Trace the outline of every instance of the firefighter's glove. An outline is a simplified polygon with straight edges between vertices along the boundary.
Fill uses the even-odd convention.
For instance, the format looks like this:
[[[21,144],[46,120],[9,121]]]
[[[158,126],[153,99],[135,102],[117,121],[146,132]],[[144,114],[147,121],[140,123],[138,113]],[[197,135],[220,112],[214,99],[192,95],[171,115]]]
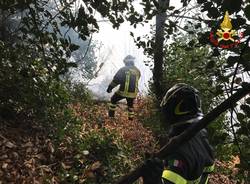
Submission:
[[[146,184],[156,184],[161,183],[162,173],[164,168],[163,163],[160,159],[156,158],[150,158],[145,161],[142,167],[142,171],[143,183]]]
[[[106,91],[108,92],[106,93],[111,93],[112,92],[112,88],[109,86]]]

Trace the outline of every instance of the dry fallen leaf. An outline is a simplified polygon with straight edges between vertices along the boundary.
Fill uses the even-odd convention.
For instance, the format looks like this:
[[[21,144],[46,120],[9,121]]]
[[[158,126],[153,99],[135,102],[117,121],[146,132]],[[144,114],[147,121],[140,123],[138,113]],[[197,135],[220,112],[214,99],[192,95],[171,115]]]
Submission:
[[[0,159],[3,160],[8,158],[8,156],[9,155],[5,154],[1,156],[0,155]]]
[[[50,167],[46,165],[41,165],[39,168],[43,171],[47,172],[48,173],[52,173],[52,171]]]
[[[4,163],[2,166],[3,169],[7,169],[8,165],[8,163]]]
[[[40,153],[35,155],[34,154],[34,158],[37,158],[41,160],[46,160],[46,156],[45,158],[44,154]]]
[[[24,147],[32,147],[33,145],[33,143],[29,141],[29,142],[26,143],[20,146]]]
[[[53,176],[51,180],[52,183],[50,184],[58,184],[59,182],[58,178],[54,176]]]
[[[87,170],[84,174],[86,178],[95,178],[95,177],[94,173],[90,170]]]
[[[101,164],[101,162],[99,161],[97,161],[91,165],[91,170],[94,171],[99,168],[100,168]]]
[[[33,158],[29,159],[31,160],[26,160],[24,163],[24,165],[28,168],[33,168],[35,164],[35,159]]]
[[[13,152],[12,154],[15,159],[17,159],[19,156],[17,152]]]
[[[61,164],[64,170],[65,169],[66,170],[71,168],[71,166],[69,165],[64,164],[66,163],[61,162]]]
[[[83,153],[83,155],[89,155],[89,151],[87,150],[85,150],[81,153]]]
[[[51,153],[54,153],[55,151],[54,147],[51,141],[49,139],[48,141],[48,148]]]
[[[62,168],[69,169],[75,165],[73,161],[77,160],[77,164],[80,164],[82,169],[81,174],[74,176],[78,183],[85,183],[90,179],[97,177],[104,177],[109,173],[102,168],[105,168],[102,161],[91,160],[95,153],[85,147],[83,152],[73,150],[71,146],[67,146],[73,141],[70,137],[65,137],[64,141],[61,142],[58,147],[55,147],[52,140],[42,133],[23,134],[24,130],[13,129],[14,133],[9,129],[5,129],[7,132],[0,128],[0,162],[0,184],[9,183],[18,183],[22,184],[31,183],[45,183],[42,178],[46,177],[48,183],[55,184],[62,183],[60,176],[58,174]],[[108,118],[107,113],[107,104],[104,103],[92,106],[87,106],[83,109],[79,104],[75,109],[83,122],[81,130],[78,135],[80,135],[80,139],[82,139],[92,131],[99,133],[101,126],[110,132],[115,130],[118,134],[118,137],[113,140],[113,144],[119,144],[120,139],[122,138],[133,146],[134,155],[129,158],[131,162],[136,161],[137,164],[141,159],[140,153],[145,152],[149,152],[154,149],[154,142],[155,142],[152,131],[144,127],[136,116],[134,121],[128,121],[126,112],[127,110],[124,104],[117,108],[116,117],[113,119]],[[214,173],[211,177],[209,183],[214,184],[237,184],[231,180],[230,176],[219,173]],[[147,110],[151,106],[145,107],[141,101],[141,106],[135,105],[135,112],[145,118],[151,115],[153,109]],[[221,162],[216,162],[222,169],[229,168],[229,165]],[[121,153],[119,158],[125,158],[126,156]],[[235,164],[231,164],[230,168],[234,169]],[[2,138],[1,134],[7,137]],[[236,169],[234,174],[237,174]],[[94,163],[89,165],[88,163]]]
[[[16,145],[9,141],[5,143],[5,146],[11,149],[12,148],[16,147]]]

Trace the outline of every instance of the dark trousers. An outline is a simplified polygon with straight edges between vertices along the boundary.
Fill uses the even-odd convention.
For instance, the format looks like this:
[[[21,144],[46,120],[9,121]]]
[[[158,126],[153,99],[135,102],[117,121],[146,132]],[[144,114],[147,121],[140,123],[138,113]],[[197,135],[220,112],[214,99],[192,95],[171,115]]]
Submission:
[[[128,110],[128,119],[131,120],[133,119],[134,114],[133,110],[133,106],[134,98],[130,98],[121,96],[116,93],[114,93],[114,94],[111,98],[111,104],[109,106],[109,117],[114,117],[115,113],[115,110],[117,102],[125,98],[127,102]]]

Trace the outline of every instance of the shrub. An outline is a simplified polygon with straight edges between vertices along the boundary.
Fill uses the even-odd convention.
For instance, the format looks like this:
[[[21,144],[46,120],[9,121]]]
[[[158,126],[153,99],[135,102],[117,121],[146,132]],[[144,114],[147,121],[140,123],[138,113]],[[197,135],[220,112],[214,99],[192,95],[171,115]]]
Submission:
[[[70,142],[64,141],[64,143],[59,146],[58,150],[68,150],[68,151],[59,153],[64,155],[60,157],[68,158],[61,162],[65,162],[70,161],[68,166],[63,165],[58,171],[59,180],[62,182],[73,183],[99,183],[106,184],[111,183],[119,176],[131,169],[133,165],[132,161],[130,159],[132,151],[130,146],[124,142],[120,136],[116,132],[108,130],[104,128],[94,129],[88,132],[82,133],[76,131],[73,133],[78,133],[78,138],[70,136],[68,137],[72,138]],[[66,145],[67,149],[61,149]],[[71,149],[71,153],[67,152]],[[72,130],[72,126],[70,129]],[[65,138],[67,139],[67,135]]]

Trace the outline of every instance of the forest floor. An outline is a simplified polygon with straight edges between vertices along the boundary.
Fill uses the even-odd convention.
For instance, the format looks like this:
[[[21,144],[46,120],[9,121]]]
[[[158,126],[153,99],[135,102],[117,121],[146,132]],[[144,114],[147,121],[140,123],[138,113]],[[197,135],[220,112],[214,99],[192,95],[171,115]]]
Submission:
[[[56,147],[50,137],[46,133],[48,130],[33,126],[30,123],[17,125],[14,126],[9,123],[0,123],[0,184],[9,184],[44,183],[44,176],[50,176],[50,179],[48,183],[61,183],[55,170],[62,169],[69,170],[72,166],[71,158],[75,151],[69,150],[63,144],[59,144],[59,147]],[[132,121],[127,120],[126,106],[123,104],[119,104],[115,118],[111,119],[107,116],[107,102],[97,102],[93,105],[82,107],[78,106],[74,106],[75,112],[81,118],[83,122],[94,122],[90,124],[83,124],[82,129],[83,133],[104,128],[108,130],[114,130],[119,133],[123,139],[129,141],[132,146],[133,152],[133,161],[138,160],[140,163],[142,158],[142,153],[151,152],[157,150],[157,142],[152,131],[148,128],[144,127],[142,123],[136,118]],[[209,183],[214,184],[232,184],[237,183],[234,181],[230,181],[230,176],[225,175],[215,172],[212,176]],[[217,168],[230,167],[233,169],[234,163],[228,164],[216,161]],[[135,110],[137,114],[146,113],[141,106],[136,106]],[[101,165],[99,162],[95,162],[89,167],[93,170]],[[83,178],[92,174],[91,172],[83,172]],[[84,183],[84,178],[81,182]]]

